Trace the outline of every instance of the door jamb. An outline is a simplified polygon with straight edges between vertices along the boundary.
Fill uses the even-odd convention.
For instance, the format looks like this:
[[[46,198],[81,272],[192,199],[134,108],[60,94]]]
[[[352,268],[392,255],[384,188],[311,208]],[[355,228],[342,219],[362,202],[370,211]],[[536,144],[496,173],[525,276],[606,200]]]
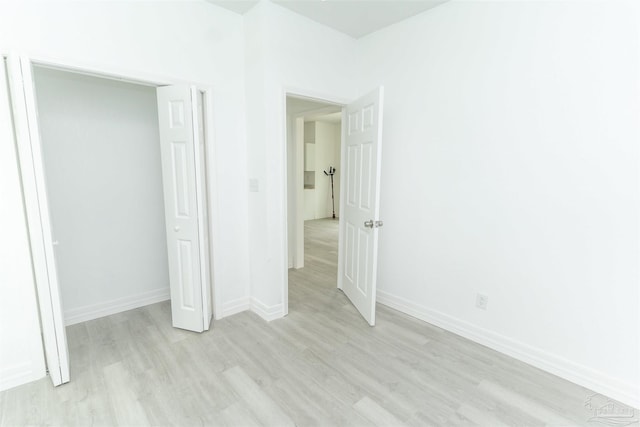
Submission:
[[[20,67],[20,82],[10,81],[12,106],[14,121],[21,120],[21,126],[15,126],[16,140],[25,208],[31,245],[33,271],[39,302],[39,311],[45,352],[57,360],[60,374],[54,371],[55,367],[48,366],[54,387],[69,381],[68,362],[68,352],[59,284],[50,280],[51,274],[56,274],[56,267],[53,258],[49,204],[46,195],[46,183],[42,166],[41,145],[37,128],[37,104],[30,105],[35,99],[32,87],[26,87],[23,76],[26,69],[29,74],[28,80],[32,82],[31,73],[32,67],[36,66],[155,87],[174,84],[187,84],[195,86],[203,93],[206,106],[205,127],[206,170],[204,174],[208,190],[209,230],[211,277],[210,287],[213,301],[214,319],[220,319],[222,312],[213,260],[219,248],[213,229],[219,225],[218,194],[214,170],[211,166],[216,163],[212,111],[212,88],[208,85],[133,72],[123,72],[107,67],[80,65],[71,61],[29,56],[23,54],[0,52],[0,59],[6,59],[8,79],[12,79],[11,67]]]
[[[285,88],[282,92],[283,120],[284,130],[282,134],[285,135],[284,142],[282,149],[284,173],[284,192],[285,196],[283,201],[284,223],[283,231],[284,251],[284,277],[282,289],[283,315],[286,316],[289,311],[288,257],[289,253],[288,228],[288,208],[289,192],[288,190],[289,178],[288,170],[287,113],[286,101],[288,96],[321,102],[327,104],[332,104],[341,107],[342,112],[341,127],[341,138],[340,142],[341,162],[344,157],[345,124],[346,107],[350,101],[343,98],[338,98],[331,95],[319,94],[316,92],[298,88]],[[342,284],[340,279],[342,268],[341,253],[342,255],[343,234],[342,219],[339,217],[338,257],[337,288],[342,290]],[[344,195],[344,185],[345,179],[340,179],[340,195],[339,206],[342,206]],[[296,145],[296,150],[294,150],[294,156],[299,159],[298,147]],[[298,197],[296,197],[296,205],[299,205]],[[296,162],[296,169],[300,166],[296,160]],[[302,184],[297,182],[296,188]],[[297,218],[297,222],[300,223],[300,218]],[[296,191],[297,196],[300,191]]]
[[[5,55],[6,63],[17,153],[24,206],[30,244],[31,259],[37,294],[40,323],[47,367],[53,385],[57,386],[69,381],[68,352],[61,301],[53,252],[53,243],[51,238],[51,228],[42,163],[41,146],[36,127],[37,123],[29,119],[34,117],[36,106],[33,102],[33,88],[27,84],[32,81],[31,64],[28,58],[11,55]]]

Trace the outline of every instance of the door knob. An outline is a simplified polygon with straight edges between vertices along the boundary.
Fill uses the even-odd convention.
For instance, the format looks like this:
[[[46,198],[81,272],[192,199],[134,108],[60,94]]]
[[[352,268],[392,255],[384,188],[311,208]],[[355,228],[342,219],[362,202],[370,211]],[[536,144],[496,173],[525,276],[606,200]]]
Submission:
[[[364,224],[365,227],[372,228],[374,227],[374,221],[372,220],[367,220],[369,221],[365,221]]]
[[[180,227],[178,226],[174,226],[174,231],[176,232],[180,231]]]

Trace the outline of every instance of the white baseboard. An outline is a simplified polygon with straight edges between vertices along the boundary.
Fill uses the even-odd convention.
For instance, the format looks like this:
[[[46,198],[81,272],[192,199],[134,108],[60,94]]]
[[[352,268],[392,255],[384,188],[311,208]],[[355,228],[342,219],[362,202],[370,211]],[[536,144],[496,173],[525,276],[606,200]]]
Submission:
[[[221,315],[218,319],[233,315],[243,311],[251,310],[251,297],[242,297],[222,304],[222,311]]]
[[[243,297],[223,304],[221,318],[222,318],[236,314],[240,312],[249,310],[255,313],[265,320],[268,321],[274,320],[283,316],[283,304],[278,304],[271,306],[269,306],[254,298],[248,297]]]
[[[46,376],[46,373],[43,367],[40,369],[35,369],[30,362],[24,362],[2,370],[0,373],[0,391],[6,390],[15,387],[40,379]]]
[[[269,306],[258,300],[252,297],[251,302],[251,311],[255,313],[261,317],[266,321],[271,321],[280,318],[284,316],[283,307],[282,303],[270,306]]]
[[[67,326],[133,309],[144,306],[164,301],[170,299],[170,292],[169,287],[150,291],[108,301],[101,303],[89,305],[77,308],[64,311],[65,325]]]
[[[564,358],[477,326],[456,318],[382,291],[377,291],[377,302],[476,342],[582,386],[636,408],[640,408],[640,391],[637,385],[625,382],[571,361]]]

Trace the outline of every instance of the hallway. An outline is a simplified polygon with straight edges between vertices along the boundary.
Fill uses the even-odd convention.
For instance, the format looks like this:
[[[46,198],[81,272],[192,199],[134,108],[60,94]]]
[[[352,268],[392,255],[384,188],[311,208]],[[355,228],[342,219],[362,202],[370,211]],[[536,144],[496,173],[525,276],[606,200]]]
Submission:
[[[331,218],[305,221],[304,268],[300,269],[289,269],[289,314],[324,311],[327,307],[332,308],[334,302],[340,306],[350,304],[344,295],[337,288],[337,262],[339,222]]]

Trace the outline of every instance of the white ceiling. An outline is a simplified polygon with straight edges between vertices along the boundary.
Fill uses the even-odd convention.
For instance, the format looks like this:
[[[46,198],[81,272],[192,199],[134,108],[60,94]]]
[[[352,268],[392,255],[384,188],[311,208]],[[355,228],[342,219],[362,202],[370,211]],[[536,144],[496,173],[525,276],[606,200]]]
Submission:
[[[291,96],[287,96],[286,101],[287,114],[296,115],[301,115],[305,113],[322,114],[327,114],[339,111],[341,111],[341,106],[311,99],[305,98],[300,98]]]
[[[423,12],[449,0],[273,0],[271,1],[317,22],[335,29],[353,37],[358,38]],[[242,0],[228,1],[208,0],[209,2],[239,13],[244,13],[254,6],[258,1],[246,1]]]
[[[304,119],[305,122],[318,121],[322,122],[335,123],[341,123],[342,119],[342,112],[335,112],[337,113],[326,114],[322,114],[305,116]]]
[[[240,14],[243,14],[253,7],[259,1],[235,0],[207,0],[208,2]]]
[[[315,121],[320,121],[333,123],[337,123],[341,122],[342,112],[342,108],[340,105],[332,104],[305,98],[300,98],[291,96],[287,96],[286,102],[287,110],[287,114],[298,116],[304,116],[304,122]]]

